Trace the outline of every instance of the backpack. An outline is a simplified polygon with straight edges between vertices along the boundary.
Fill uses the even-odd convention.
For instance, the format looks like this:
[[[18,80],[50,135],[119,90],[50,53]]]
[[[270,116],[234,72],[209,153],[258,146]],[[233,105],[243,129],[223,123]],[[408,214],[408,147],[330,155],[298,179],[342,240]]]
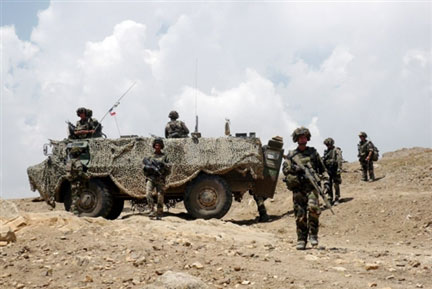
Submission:
[[[377,147],[371,142],[370,142],[373,146],[373,150],[372,161],[378,161],[379,157],[379,151]]]

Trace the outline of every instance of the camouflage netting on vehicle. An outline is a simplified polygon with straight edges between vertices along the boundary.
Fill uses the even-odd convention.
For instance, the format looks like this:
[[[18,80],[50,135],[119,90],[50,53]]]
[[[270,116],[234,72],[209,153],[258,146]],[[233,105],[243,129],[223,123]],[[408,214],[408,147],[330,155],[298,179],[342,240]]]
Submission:
[[[181,186],[194,178],[201,172],[209,174],[223,174],[235,170],[243,174],[250,173],[253,178],[263,178],[263,158],[260,139],[256,138],[244,138],[222,137],[220,138],[200,138],[195,140],[191,138],[175,139],[164,139],[165,145],[164,151],[167,155],[172,166],[171,173],[167,179],[167,189]],[[88,140],[91,159],[87,173],[92,177],[100,177],[109,176],[121,191],[133,197],[141,198],[145,196],[145,179],[142,162],[143,158],[153,155],[153,149],[151,145],[153,138],[140,138],[105,139],[101,138]],[[32,189],[37,189],[46,201],[59,187],[65,176],[66,146],[69,140],[59,142],[54,142],[53,155],[47,160],[40,164],[29,168],[28,173]]]

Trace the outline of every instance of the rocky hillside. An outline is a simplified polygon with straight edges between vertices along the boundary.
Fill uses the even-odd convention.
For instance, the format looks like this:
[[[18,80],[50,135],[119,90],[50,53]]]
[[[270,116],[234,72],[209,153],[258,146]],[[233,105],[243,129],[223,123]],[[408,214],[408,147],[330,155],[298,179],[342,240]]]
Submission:
[[[275,199],[265,201],[272,221],[258,224],[255,202],[248,194],[241,203],[234,202],[231,211],[221,220],[191,220],[182,206],[171,210],[162,221],[152,221],[144,214],[133,212],[127,206],[119,219],[112,221],[99,218],[78,218],[63,210],[61,203],[52,212],[45,203],[24,199],[0,202],[0,288],[382,288],[432,288],[432,216],[431,212],[432,186],[432,149],[414,148],[387,153],[376,164],[376,174],[379,180],[375,182],[360,182],[361,173],[357,162],[345,164],[342,188],[343,203],[333,208],[335,215],[326,210],[321,213],[320,248],[303,251],[295,251],[296,238],[291,195],[280,181]]]

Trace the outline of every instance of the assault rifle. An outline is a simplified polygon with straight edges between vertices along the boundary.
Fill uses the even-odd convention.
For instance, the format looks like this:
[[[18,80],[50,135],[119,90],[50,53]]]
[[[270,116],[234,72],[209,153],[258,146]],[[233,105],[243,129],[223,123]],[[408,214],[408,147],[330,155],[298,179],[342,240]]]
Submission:
[[[326,207],[334,214],[334,212],[331,207],[330,203],[325,196],[324,191],[320,186],[320,179],[317,174],[311,166],[309,161],[306,165],[303,165],[298,155],[295,155],[292,159],[297,166],[303,171],[305,176],[307,180],[311,183],[315,190],[314,191],[315,194],[319,194],[324,202]]]
[[[74,125],[69,121],[64,121],[67,123],[68,127],[68,135],[70,139],[75,139],[76,137],[74,132],[75,130],[75,125]]]
[[[163,174],[165,170],[165,164],[162,162],[158,161],[154,159],[146,158],[143,159],[144,168],[144,172],[146,176],[151,177],[161,177]]]

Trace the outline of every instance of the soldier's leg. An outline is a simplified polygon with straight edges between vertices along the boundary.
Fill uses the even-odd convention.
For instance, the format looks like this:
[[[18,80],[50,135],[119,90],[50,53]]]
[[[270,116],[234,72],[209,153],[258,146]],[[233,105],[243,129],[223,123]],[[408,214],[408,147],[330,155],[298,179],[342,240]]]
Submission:
[[[329,171],[329,184],[330,190],[326,193],[328,193],[327,198],[330,203],[333,204],[334,195],[333,192],[333,186],[334,182],[333,173],[332,175]]]
[[[157,186],[157,209],[156,218],[160,220],[163,214],[164,198],[164,193],[161,187],[159,186]]]
[[[362,173],[362,179],[363,181],[367,181],[368,179],[367,173],[368,167],[368,162],[364,161],[359,162],[361,163]]]
[[[296,221],[297,241],[297,245],[296,250],[304,250],[306,245],[308,233],[307,218],[307,194],[299,192],[293,192],[294,213],[295,215]]]
[[[264,202],[265,200],[265,198],[253,195],[253,197],[257,205],[257,207],[259,214],[259,221],[261,222],[265,222],[269,220],[269,219]]]
[[[337,174],[334,181],[335,185],[334,183],[335,193],[335,204],[338,203],[339,203],[340,195],[340,185],[342,181],[341,176],[340,174]]]
[[[319,218],[321,211],[319,205],[319,201],[317,195],[313,192],[309,192],[308,195],[308,207],[307,205],[308,213],[308,226],[310,238],[311,245],[313,246],[317,246],[318,244]]]
[[[70,210],[73,214],[78,215],[79,215],[78,205],[80,189],[80,182],[78,181],[72,181],[71,184],[71,205]]]
[[[154,215],[154,202],[153,193],[154,185],[152,180],[151,179],[147,179],[146,184],[146,195],[147,203],[149,207],[151,212],[149,213],[151,214],[153,213]]]
[[[374,171],[373,162],[371,159],[368,163],[368,167],[369,175],[370,180],[373,181],[375,180]]]

